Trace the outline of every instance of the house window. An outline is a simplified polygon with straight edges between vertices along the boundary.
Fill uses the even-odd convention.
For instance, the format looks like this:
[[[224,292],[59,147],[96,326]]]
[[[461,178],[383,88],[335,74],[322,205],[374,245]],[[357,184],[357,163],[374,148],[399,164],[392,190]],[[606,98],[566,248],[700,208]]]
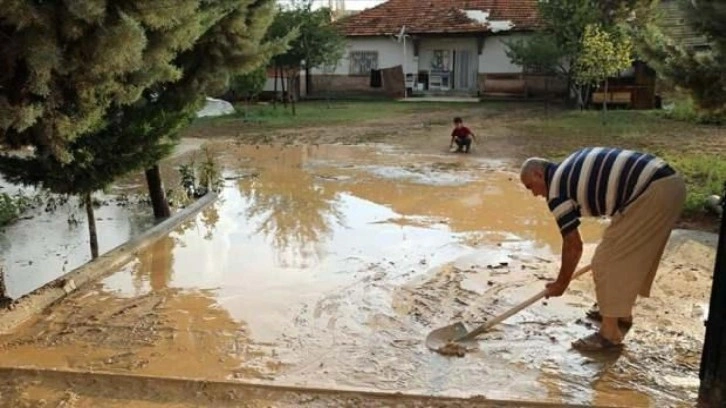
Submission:
[[[352,51],[349,56],[350,64],[350,75],[369,75],[371,70],[378,69],[378,51]]]
[[[431,70],[438,71],[448,71],[450,66],[450,50],[434,50],[431,62]]]

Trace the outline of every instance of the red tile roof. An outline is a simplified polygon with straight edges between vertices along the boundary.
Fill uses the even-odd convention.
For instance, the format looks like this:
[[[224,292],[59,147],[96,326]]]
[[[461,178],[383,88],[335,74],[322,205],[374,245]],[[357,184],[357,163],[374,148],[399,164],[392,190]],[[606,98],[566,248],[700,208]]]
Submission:
[[[340,20],[339,23],[346,36],[369,36],[397,34],[405,24],[407,34],[458,33],[479,33],[491,31],[491,26],[470,19],[463,10],[475,10],[489,12],[489,21],[510,20],[515,24],[511,31],[521,31],[530,30],[537,27],[537,0],[390,0],[385,3]]]

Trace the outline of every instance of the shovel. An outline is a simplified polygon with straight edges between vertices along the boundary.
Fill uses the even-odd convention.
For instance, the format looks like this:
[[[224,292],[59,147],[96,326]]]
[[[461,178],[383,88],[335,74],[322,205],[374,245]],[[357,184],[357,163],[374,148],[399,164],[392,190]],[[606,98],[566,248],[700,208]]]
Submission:
[[[504,313],[481,325],[469,332],[464,324],[460,322],[434,330],[426,337],[426,346],[433,351],[443,352],[444,348],[452,346],[459,351],[454,351],[455,354],[462,354],[462,349],[465,350],[472,348],[476,342],[475,338],[480,334],[486,331],[541,299],[546,295],[547,290],[545,289]],[[587,265],[574,273],[572,279],[575,279],[590,270],[591,266]]]

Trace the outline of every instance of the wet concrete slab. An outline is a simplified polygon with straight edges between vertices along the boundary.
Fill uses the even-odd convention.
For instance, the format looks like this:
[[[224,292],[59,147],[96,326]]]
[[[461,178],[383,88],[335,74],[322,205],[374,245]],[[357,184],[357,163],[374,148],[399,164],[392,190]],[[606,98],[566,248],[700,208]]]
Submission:
[[[211,147],[224,165],[227,180],[218,203],[138,256],[137,260],[91,288],[76,293],[11,336],[1,339],[0,366],[24,366],[270,383],[302,387],[345,387],[436,395],[520,399],[613,406],[689,406],[697,387],[697,365],[715,243],[713,235],[675,234],[655,286],[654,297],[641,301],[626,349],[619,355],[585,356],[570,350],[569,342],[594,329],[583,317],[594,296],[589,275],[574,283],[565,297],[536,304],[481,337],[479,350],[462,358],[443,357],[427,350],[422,342],[430,330],[460,320],[472,327],[541,290],[546,279],[556,276],[560,236],[544,202],[534,198],[498,162],[474,160],[462,155],[410,155],[385,146],[255,146],[220,143]],[[590,220],[583,224],[587,261],[606,223]]]

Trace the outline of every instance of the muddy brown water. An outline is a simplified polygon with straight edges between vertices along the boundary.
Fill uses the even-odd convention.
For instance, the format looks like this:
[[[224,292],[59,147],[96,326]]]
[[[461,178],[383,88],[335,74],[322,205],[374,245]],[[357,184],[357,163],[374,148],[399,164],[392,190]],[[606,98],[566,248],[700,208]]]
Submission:
[[[691,406],[697,390],[697,373],[715,244],[715,236],[677,230],[668,249],[651,298],[640,301],[625,351],[616,355],[590,356],[571,351],[570,342],[594,328],[582,317],[594,299],[589,275],[573,283],[566,296],[536,304],[482,336],[479,350],[462,358],[448,358],[428,351],[422,341],[430,330],[460,320],[473,327],[537,292],[558,270],[559,235],[544,202],[532,197],[499,162],[478,160],[462,155],[405,154],[386,146],[253,146],[221,143],[211,146],[225,166],[226,183],[219,202],[141,254],[135,260],[93,287],[75,293],[16,333],[1,340],[0,365],[56,368],[206,379],[238,380],[306,387],[398,391],[432,395],[518,399],[607,406]],[[589,220],[583,225],[587,261],[606,223]]]
[[[77,198],[72,197],[55,207],[54,211],[46,211],[43,205],[23,216],[32,219],[25,219],[5,227],[0,235],[0,257],[3,263],[7,295],[14,299],[23,296],[91,260],[86,213]],[[153,217],[145,205],[118,203],[113,197],[97,193],[96,197],[106,204],[96,209],[95,213],[100,251],[105,253],[154,225]],[[34,194],[34,190],[28,189],[28,194]],[[13,187],[0,182],[6,188]]]

